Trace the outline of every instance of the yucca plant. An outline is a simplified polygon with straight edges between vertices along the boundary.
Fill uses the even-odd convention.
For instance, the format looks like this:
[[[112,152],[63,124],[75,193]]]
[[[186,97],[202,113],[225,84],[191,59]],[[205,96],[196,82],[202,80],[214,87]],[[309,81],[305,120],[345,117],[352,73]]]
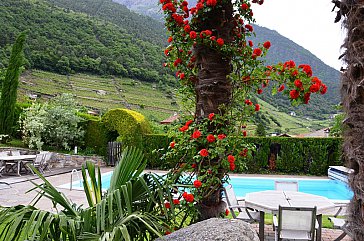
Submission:
[[[164,225],[162,216],[164,212],[163,202],[165,195],[162,190],[167,188],[160,183],[156,184],[157,179],[152,177],[148,174],[142,174],[145,167],[145,163],[142,152],[135,148],[126,148],[121,157],[120,162],[115,168],[112,178],[110,189],[103,194],[101,183],[100,169],[90,162],[86,163],[87,170],[84,166],[82,172],[84,179],[84,190],[89,204],[88,208],[77,207],[77,204],[71,202],[50,183],[32,166],[32,170],[43,180],[42,184],[34,184],[38,193],[30,206],[19,205],[14,207],[5,207],[0,209],[0,240],[8,241],[13,240],[56,240],[90,240],[152,240],[161,235]],[[43,197],[49,198],[53,202],[54,206],[61,207],[60,211],[56,213],[37,209],[33,206]]]

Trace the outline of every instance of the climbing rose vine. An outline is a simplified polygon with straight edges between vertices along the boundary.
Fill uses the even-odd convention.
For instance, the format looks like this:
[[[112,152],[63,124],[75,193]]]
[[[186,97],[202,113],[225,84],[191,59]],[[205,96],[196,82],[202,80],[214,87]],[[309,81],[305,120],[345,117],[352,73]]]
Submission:
[[[264,0],[234,0],[198,0],[195,6],[190,6],[189,1],[175,0],[159,0],[165,16],[165,24],[170,34],[168,38],[168,45],[164,51],[167,60],[164,66],[168,67],[174,71],[181,86],[181,91],[185,100],[192,97],[196,99],[200,98],[199,91],[212,91],[219,85],[225,84],[227,97],[224,103],[213,113],[198,112],[190,119],[184,120],[175,130],[172,141],[167,152],[164,156],[164,160],[172,160],[177,165],[173,172],[188,173],[188,176],[174,180],[182,185],[187,185],[188,189],[182,190],[184,196],[179,196],[179,206],[185,203],[191,206],[207,207],[212,199],[221,198],[220,190],[224,182],[228,182],[228,171],[243,171],[245,161],[254,149],[253,145],[245,142],[244,138],[249,134],[246,127],[253,114],[261,109],[259,104],[252,101],[254,95],[261,95],[269,84],[273,94],[280,92],[289,98],[292,105],[309,104],[311,94],[325,94],[327,90],[326,85],[314,75],[310,66],[306,64],[297,64],[292,60],[272,65],[264,65],[264,58],[272,45],[268,39],[263,43],[253,43],[254,32],[252,4],[262,5]],[[207,79],[208,72],[204,68],[203,64],[210,63],[205,54],[216,57],[215,61],[220,58],[223,63],[229,63],[225,69],[227,82],[216,81],[212,83],[210,89],[201,89],[201,78]],[[193,196],[188,202],[186,198],[189,193]],[[173,201],[171,204],[173,210]]]

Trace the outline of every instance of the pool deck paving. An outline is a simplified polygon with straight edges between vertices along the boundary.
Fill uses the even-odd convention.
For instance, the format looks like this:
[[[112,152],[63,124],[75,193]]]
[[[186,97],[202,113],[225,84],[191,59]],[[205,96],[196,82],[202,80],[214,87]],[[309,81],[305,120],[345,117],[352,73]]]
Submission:
[[[0,206],[5,206],[26,205],[30,204],[36,195],[36,191],[26,192],[35,186],[29,181],[32,181],[38,184],[43,182],[42,180],[33,175],[24,175],[22,176],[6,176],[0,177]],[[54,170],[46,173],[47,180],[61,192],[70,200],[78,205],[88,206],[85,194],[82,190],[71,190],[68,188],[60,188],[59,186],[70,183],[71,177],[71,168],[65,168],[63,169]],[[342,230],[328,229],[323,229],[322,234],[322,241],[332,241],[342,233]],[[35,206],[38,208],[55,212],[59,211],[48,198],[42,198]],[[274,233],[272,225],[265,225],[265,240],[270,241],[274,240]],[[102,167],[100,172],[104,173],[112,171],[114,167]],[[255,223],[251,225],[258,233],[258,224]],[[343,241],[353,240],[346,236]],[[258,176],[256,175],[243,175],[246,176]],[[286,175],[281,177],[287,177]]]

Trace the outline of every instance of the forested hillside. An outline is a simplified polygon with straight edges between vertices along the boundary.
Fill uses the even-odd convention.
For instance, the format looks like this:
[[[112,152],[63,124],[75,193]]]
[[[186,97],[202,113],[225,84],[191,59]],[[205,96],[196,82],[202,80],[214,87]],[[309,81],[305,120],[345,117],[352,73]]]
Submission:
[[[30,29],[25,51],[28,68],[35,68],[65,74],[72,72],[87,72],[102,75],[114,75],[135,78],[146,81],[153,81],[166,80],[165,70],[162,66],[163,58],[161,44],[153,44],[153,36],[148,36],[148,32],[142,26],[146,27],[140,22],[136,25],[121,24],[119,26],[104,20],[71,11],[70,8],[63,9],[45,1],[4,0],[0,1],[0,27],[1,31],[0,40],[0,67],[5,67],[9,57],[11,45],[14,41],[16,36],[22,31]],[[140,15],[126,10],[124,19],[133,18]],[[142,36],[151,40],[145,41],[140,38]]]

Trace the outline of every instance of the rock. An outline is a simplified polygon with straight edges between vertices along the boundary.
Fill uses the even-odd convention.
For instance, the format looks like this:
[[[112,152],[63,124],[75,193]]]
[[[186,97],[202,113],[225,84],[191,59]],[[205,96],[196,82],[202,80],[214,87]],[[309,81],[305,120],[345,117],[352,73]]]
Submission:
[[[212,219],[205,220],[176,231],[170,234],[160,238],[159,238],[154,241],[219,241],[259,241],[257,233],[251,228],[249,224],[245,222],[240,220],[232,219],[210,218]]]

